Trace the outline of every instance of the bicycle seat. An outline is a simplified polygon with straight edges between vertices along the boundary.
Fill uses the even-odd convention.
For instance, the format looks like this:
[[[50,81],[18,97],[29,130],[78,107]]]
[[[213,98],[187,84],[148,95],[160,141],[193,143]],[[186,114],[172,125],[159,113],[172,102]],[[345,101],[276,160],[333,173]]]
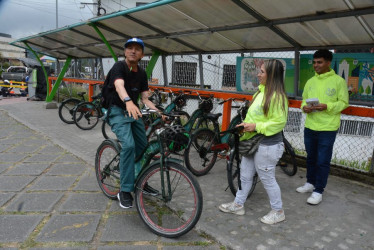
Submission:
[[[214,120],[218,120],[219,117],[222,116],[222,113],[217,113],[215,114],[209,113],[205,116],[208,118]]]
[[[102,94],[100,93],[94,96],[92,96],[90,97],[94,100],[98,99],[102,97]]]
[[[85,92],[78,92],[77,95],[81,97],[82,97],[87,93]]]

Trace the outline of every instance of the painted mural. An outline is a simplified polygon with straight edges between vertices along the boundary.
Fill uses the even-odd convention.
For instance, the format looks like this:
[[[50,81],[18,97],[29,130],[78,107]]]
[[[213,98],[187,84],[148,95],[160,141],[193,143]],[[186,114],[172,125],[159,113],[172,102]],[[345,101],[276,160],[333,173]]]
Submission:
[[[374,78],[374,54],[366,53],[337,53],[333,55],[333,60],[331,64],[331,68],[339,75],[346,80],[348,89],[350,94],[351,98],[363,99],[359,97],[366,97],[366,99],[374,100],[374,90],[373,86]],[[313,55],[309,55],[303,54],[300,58],[300,91],[299,95],[301,95],[304,87],[308,79],[314,75],[313,64],[312,66]]]
[[[237,57],[236,78],[236,85],[237,91],[247,92],[252,93],[256,92],[260,83],[259,82],[257,76],[260,70],[261,66],[266,59],[272,59],[270,58],[243,57]],[[285,85],[287,94],[293,95],[294,77],[294,60],[287,58],[283,59],[275,58],[281,61],[285,69]]]

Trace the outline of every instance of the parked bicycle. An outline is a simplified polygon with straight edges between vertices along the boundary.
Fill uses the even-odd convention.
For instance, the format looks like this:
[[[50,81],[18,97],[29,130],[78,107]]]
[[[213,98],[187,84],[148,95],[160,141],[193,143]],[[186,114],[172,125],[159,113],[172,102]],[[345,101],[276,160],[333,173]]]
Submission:
[[[101,99],[101,92],[97,95],[92,97],[93,101],[91,102],[82,102],[76,105],[77,106],[73,108],[73,119],[75,123],[80,129],[85,130],[89,130],[95,127],[99,121],[104,115],[106,111],[107,110],[102,108]]]
[[[66,123],[69,124],[74,124],[74,120],[73,116],[74,112],[74,108],[80,103],[85,102],[84,94],[85,96],[86,92],[85,92],[78,92],[77,94],[80,98],[81,99],[75,98],[69,98],[65,100],[60,104],[58,113],[61,120]]]
[[[199,219],[202,211],[203,201],[201,189],[196,179],[187,169],[183,167],[183,161],[168,157],[170,151],[178,151],[182,149],[181,140],[175,141],[175,138],[186,136],[181,133],[175,133],[174,129],[164,127],[156,131],[157,140],[149,142],[142,155],[135,160],[138,167],[136,168],[135,193],[135,202],[138,213],[145,224],[155,233],[164,237],[178,237],[188,232],[195,226]],[[108,140],[104,140],[97,150],[95,162],[95,168],[97,180],[101,189],[106,196],[115,200],[120,189],[119,172],[119,165],[121,146],[117,140]],[[157,190],[157,195],[146,192],[144,188],[147,183],[154,189]],[[160,154],[160,158],[152,162],[151,161],[156,154]]]
[[[228,143],[230,138],[230,133],[220,136],[220,131],[219,126],[214,126],[213,130],[209,128],[201,128],[197,130],[192,134],[190,142],[187,147],[185,151],[184,158],[186,166],[194,175],[199,176],[207,174],[211,170],[215,163],[217,159],[218,154],[225,155],[226,152],[228,152],[230,147]],[[230,100],[240,100],[244,102],[239,106],[231,106],[238,109],[237,114],[231,121],[228,129],[236,128],[234,127],[238,124],[241,123],[245,116],[246,110],[248,109],[249,101],[241,99],[230,98],[219,103],[222,104]]]
[[[205,175],[212,169],[217,159],[218,154],[223,154],[228,151],[234,146],[230,134],[221,132],[217,129],[213,130],[203,128],[202,129],[196,130],[192,136],[190,142],[185,151],[184,159],[187,167],[191,172],[197,176]],[[296,174],[297,170],[296,159],[296,155],[291,145],[283,134],[283,139],[285,150],[282,157],[277,164],[287,175],[292,176]],[[245,100],[238,108],[238,113],[230,122],[228,130],[235,128],[235,126],[243,121],[248,109],[249,101]]]
[[[183,111],[175,110],[172,104],[165,108],[164,113],[177,120],[170,119],[170,122],[183,126],[187,133],[191,134],[194,129],[203,128],[219,128],[219,124],[218,119],[222,114],[214,114],[210,113],[213,107],[212,95],[205,96],[201,96],[198,92],[196,92],[199,99],[199,104],[197,109],[190,116]],[[148,138],[152,138],[152,135],[159,126],[161,118],[160,118],[149,125],[146,132],[148,136]],[[185,95],[182,91],[175,100],[183,97],[183,102],[186,103]],[[189,118],[188,120],[185,118]]]

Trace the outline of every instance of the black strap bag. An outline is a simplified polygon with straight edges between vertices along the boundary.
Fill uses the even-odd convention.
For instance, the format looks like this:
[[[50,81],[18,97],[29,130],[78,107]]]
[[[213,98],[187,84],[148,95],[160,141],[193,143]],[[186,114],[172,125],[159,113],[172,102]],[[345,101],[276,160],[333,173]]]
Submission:
[[[261,142],[264,138],[265,137],[263,134],[259,134],[259,133],[247,140],[240,141],[239,144],[239,153],[240,155],[248,157],[254,154],[257,150]]]

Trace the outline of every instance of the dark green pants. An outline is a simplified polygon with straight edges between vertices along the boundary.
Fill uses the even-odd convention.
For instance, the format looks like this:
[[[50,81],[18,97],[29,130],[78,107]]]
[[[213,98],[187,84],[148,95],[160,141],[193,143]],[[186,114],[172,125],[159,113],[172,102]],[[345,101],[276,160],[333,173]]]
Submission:
[[[147,145],[147,141],[144,124],[141,118],[136,120],[128,116],[126,111],[116,106],[111,107],[108,119],[112,130],[116,135],[118,139],[121,143],[122,147],[120,154],[120,190],[126,192],[130,192],[134,191],[135,171],[135,158],[139,156]]]

